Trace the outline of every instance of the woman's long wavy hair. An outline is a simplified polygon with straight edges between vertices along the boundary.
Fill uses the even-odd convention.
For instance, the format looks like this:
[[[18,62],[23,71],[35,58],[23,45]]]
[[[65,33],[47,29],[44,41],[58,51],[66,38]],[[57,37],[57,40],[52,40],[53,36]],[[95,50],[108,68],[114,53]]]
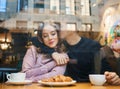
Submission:
[[[59,40],[57,45],[55,49],[56,52],[64,52],[65,50],[65,48],[61,39],[60,38],[60,27],[56,24],[52,22],[44,22],[46,23],[41,23],[38,28],[38,31],[37,36],[39,41],[44,44],[43,40],[42,35],[44,28],[46,25],[50,25],[50,26],[54,27],[57,32],[58,40]],[[39,50],[39,52],[40,52],[40,51]]]

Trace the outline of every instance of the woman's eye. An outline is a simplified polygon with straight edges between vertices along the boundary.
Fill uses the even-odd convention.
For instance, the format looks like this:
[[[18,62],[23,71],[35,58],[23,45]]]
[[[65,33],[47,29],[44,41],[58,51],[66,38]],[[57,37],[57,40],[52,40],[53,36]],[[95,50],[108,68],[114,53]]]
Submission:
[[[44,38],[48,37],[48,35],[43,35],[43,39]]]
[[[52,33],[52,35],[57,35],[54,33]]]
[[[56,32],[52,32],[51,36],[52,34],[53,36],[56,35]]]

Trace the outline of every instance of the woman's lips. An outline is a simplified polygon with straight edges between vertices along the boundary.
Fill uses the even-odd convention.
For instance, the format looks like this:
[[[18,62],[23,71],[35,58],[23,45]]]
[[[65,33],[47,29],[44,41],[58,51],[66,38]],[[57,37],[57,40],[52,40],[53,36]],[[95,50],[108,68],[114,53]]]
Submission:
[[[54,41],[50,41],[49,43],[50,45],[54,43]]]

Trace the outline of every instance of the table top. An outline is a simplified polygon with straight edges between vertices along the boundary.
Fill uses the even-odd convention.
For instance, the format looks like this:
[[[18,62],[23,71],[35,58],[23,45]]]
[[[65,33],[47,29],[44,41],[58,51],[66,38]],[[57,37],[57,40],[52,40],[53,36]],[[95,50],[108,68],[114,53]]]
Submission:
[[[64,86],[60,87],[59,85],[59,87],[45,86],[41,85],[37,83],[34,83],[26,85],[13,85],[2,83],[0,85],[0,89],[51,89],[49,88],[54,89],[120,89],[120,86],[114,86],[110,85],[98,86],[91,85],[90,83],[77,83],[73,85],[69,86]]]

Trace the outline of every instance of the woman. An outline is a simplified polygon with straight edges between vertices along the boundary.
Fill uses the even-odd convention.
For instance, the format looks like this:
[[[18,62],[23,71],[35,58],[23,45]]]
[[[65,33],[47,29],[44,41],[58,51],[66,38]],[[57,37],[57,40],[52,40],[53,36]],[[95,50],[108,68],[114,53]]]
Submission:
[[[39,80],[46,78],[52,77],[56,75],[64,74],[66,68],[66,64],[62,65],[59,65],[59,67],[53,59],[52,59],[50,55],[52,51],[63,52],[63,50],[61,50],[61,47],[62,45],[60,41],[59,34],[59,30],[58,26],[53,23],[48,22],[50,23],[45,23],[39,26],[38,31],[38,40],[43,43],[46,47],[47,48],[49,48],[49,52],[46,51],[48,50],[42,50],[42,48],[38,50],[35,46],[32,46],[28,49],[23,61],[22,70],[22,71],[26,73],[26,79],[32,80],[33,82],[37,82]],[[68,57],[64,52],[63,55],[64,57],[68,58]]]

